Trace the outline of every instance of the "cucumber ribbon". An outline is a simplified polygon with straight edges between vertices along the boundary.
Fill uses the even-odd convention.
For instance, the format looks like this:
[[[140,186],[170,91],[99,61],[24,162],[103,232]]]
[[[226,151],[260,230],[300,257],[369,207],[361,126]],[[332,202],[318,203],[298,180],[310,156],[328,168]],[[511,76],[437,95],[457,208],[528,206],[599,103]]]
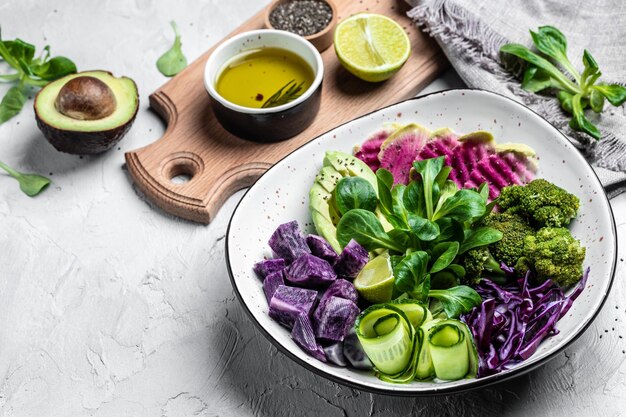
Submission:
[[[398,383],[407,383],[416,379],[425,380],[436,378],[442,380],[456,380],[476,377],[478,365],[478,356],[471,333],[465,323],[454,319],[434,320],[428,308],[417,300],[403,299],[384,304],[373,305],[361,313],[355,324],[356,332],[365,352],[375,367],[377,376],[384,381]]]

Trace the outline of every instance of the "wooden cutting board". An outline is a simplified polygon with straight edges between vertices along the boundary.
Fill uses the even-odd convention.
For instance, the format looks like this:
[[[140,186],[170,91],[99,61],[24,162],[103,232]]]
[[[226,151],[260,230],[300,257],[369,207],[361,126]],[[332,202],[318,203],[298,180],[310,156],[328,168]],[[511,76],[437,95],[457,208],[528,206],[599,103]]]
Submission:
[[[290,152],[321,134],[359,116],[414,95],[448,65],[442,52],[433,40],[421,32],[406,15],[407,6],[404,0],[335,0],[339,20],[358,12],[366,11],[388,15],[404,27],[413,43],[411,56],[399,73],[386,82],[374,84],[361,81],[346,71],[339,63],[332,46],[322,53],[325,69],[321,108],[313,124],[296,137],[282,142],[267,144],[260,144],[240,139],[225,131],[214,117],[203,82],[204,66],[214,47],[206,52],[184,70],[153,93],[150,97],[150,106],[166,120],[167,128],[162,138],[147,146],[125,154],[128,169],[140,190],[153,202],[167,212],[196,222],[209,223],[227,198],[238,190],[249,186],[271,166]],[[263,9],[228,36],[263,27]],[[172,178],[181,175],[191,178],[184,183],[172,182]]]

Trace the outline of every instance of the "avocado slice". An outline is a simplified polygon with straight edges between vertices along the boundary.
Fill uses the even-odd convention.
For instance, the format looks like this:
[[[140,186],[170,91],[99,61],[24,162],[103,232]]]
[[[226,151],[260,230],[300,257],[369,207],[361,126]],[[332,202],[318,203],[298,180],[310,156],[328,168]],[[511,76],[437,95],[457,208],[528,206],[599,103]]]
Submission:
[[[116,78],[109,72],[97,70],[72,74],[47,84],[36,96],[34,107],[37,125],[48,140],[58,151],[74,154],[95,154],[103,152],[114,146],[129,130],[135,118],[139,105],[138,90],[133,80],[127,77]]]
[[[334,188],[339,180],[344,177],[351,176],[359,176],[367,180],[374,188],[378,193],[377,178],[373,171],[363,162],[357,158],[347,153],[336,151],[326,152],[322,167],[317,175],[314,183],[310,190],[309,197],[309,206],[313,222],[318,233],[327,240],[338,253],[341,253],[342,248],[336,237],[336,226],[340,217],[336,210],[332,201]]]

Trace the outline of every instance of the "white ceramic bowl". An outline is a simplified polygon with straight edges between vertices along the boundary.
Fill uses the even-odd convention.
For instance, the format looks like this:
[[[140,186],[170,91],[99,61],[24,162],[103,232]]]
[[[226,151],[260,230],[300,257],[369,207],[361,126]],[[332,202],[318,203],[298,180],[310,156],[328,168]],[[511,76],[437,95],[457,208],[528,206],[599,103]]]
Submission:
[[[548,360],[578,337],[589,325],[602,306],[612,284],[617,254],[615,224],[609,203],[599,180],[587,162],[562,134],[545,120],[523,105],[497,94],[478,90],[451,90],[404,101],[351,121],[324,134],[293,152],[275,165],[248,190],[235,211],[228,229],[226,242],[227,264],[235,292],[252,319],[266,337],[290,357],[308,369],[334,381],[369,391],[400,395],[430,395],[464,390],[487,385],[529,371]],[[587,286],[568,313],[556,324],[561,333],[545,340],[531,358],[507,371],[483,378],[441,383],[415,382],[408,384],[392,384],[381,381],[371,373],[323,363],[305,354],[291,339],[290,333],[267,315],[268,308],[261,282],[251,269],[255,262],[272,255],[266,241],[279,224],[296,219],[309,232],[313,232],[308,207],[308,193],[326,150],[351,152],[354,145],[362,143],[370,134],[378,130],[386,122],[417,122],[432,130],[447,126],[462,134],[481,129],[492,132],[498,142],[519,142],[528,144],[535,149],[540,159],[538,176],[560,185],[580,198],[581,208],[571,227],[572,233],[587,249],[585,266],[592,267]]]
[[[320,54],[312,44],[300,36],[285,31],[262,29],[242,33],[224,41],[210,55],[205,66],[204,83],[210,98],[214,113],[222,126],[232,133],[240,137],[260,142],[273,142],[295,136],[311,124],[319,108],[324,70],[323,62]],[[300,56],[313,70],[314,80],[307,90],[296,99],[283,105],[266,108],[254,108],[237,105],[225,99],[217,92],[215,87],[218,78],[225,66],[235,57],[243,52],[265,47],[281,48]]]

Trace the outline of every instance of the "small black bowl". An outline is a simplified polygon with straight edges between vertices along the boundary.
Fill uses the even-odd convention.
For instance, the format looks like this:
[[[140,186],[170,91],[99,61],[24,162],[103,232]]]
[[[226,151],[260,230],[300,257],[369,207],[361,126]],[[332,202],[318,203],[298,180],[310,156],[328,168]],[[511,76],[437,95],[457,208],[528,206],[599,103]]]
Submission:
[[[204,76],[205,87],[209,95],[212,108],[217,119],[224,128],[233,134],[244,139],[264,143],[281,141],[293,137],[308,127],[313,121],[319,109],[321,99],[322,83],[324,70],[321,56],[313,45],[300,36],[284,31],[266,29],[245,32],[227,40],[217,47],[207,61]],[[284,105],[266,108],[254,108],[237,105],[223,98],[215,89],[216,81],[224,66],[235,57],[245,51],[265,47],[269,47],[286,49],[299,56],[309,64],[314,73],[314,81],[304,93],[296,99]]]

